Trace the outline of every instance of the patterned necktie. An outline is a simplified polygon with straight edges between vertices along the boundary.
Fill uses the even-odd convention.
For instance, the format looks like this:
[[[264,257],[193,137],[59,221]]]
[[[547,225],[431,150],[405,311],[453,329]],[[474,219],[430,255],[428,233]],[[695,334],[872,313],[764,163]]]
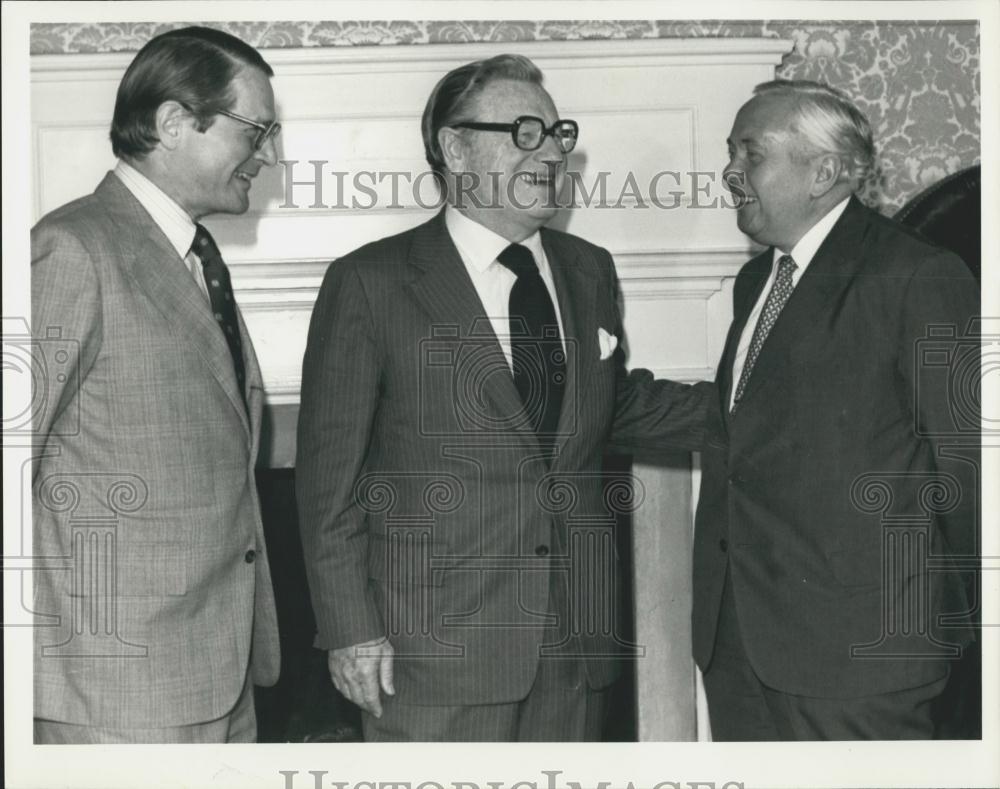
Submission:
[[[791,255],[782,255],[778,261],[778,272],[758,320],[737,386],[733,405],[730,413],[733,413],[743,396],[753,368],[763,345],[793,289],[793,273],[797,267]]]
[[[543,448],[548,454],[554,446],[566,380],[566,362],[555,309],[547,287],[541,277],[531,251],[520,244],[510,244],[496,259],[517,276],[509,301],[509,322],[514,381],[520,395],[527,417]]]
[[[246,406],[245,383],[245,371],[240,333],[236,313],[235,302],[229,272],[211,235],[202,225],[197,224],[195,239],[191,249],[202,263],[203,273],[209,296],[213,314],[222,331],[232,357],[237,384]]]

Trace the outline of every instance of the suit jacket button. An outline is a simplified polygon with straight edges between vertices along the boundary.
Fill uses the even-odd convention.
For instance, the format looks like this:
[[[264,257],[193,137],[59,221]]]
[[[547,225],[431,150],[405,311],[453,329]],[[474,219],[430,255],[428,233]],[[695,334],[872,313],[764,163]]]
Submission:
[[[725,538],[719,539],[719,548],[723,553],[727,552],[728,548],[728,542]]]
[[[548,546],[543,544],[536,547],[535,552],[539,557],[543,557],[549,555],[549,550]]]
[[[246,553],[244,558],[246,563],[253,563],[255,560],[256,553],[254,549],[249,549]]]

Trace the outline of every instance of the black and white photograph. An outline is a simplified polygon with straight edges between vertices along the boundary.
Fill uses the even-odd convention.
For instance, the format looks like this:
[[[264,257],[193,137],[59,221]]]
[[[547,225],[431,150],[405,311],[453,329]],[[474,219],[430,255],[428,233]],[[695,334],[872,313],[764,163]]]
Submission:
[[[1000,239],[996,222],[1000,6],[993,2],[343,2],[137,2],[3,2],[3,344],[5,785],[12,787],[272,787],[276,789],[741,789],[753,787],[1000,787],[1000,538]]]

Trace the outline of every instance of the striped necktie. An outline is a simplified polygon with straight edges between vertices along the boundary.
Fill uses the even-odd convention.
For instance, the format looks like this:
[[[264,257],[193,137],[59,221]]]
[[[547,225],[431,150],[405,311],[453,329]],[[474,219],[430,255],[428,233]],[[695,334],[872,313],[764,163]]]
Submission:
[[[790,255],[782,255],[778,261],[778,271],[774,282],[765,302],[764,307],[757,322],[736,390],[733,405],[730,413],[734,412],[742,399],[755,363],[765,341],[793,290],[793,274],[797,266]]]

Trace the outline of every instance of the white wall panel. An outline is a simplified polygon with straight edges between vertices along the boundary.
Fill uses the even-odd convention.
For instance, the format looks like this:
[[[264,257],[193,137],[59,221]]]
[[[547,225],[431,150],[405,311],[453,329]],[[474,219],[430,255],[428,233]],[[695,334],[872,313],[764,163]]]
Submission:
[[[746,258],[747,246],[711,174],[724,164],[725,141],[734,113],[757,82],[770,78],[787,41],[698,39],[521,43],[271,50],[263,53],[275,69],[274,87],[284,128],[278,153],[289,163],[261,173],[254,185],[250,212],[240,217],[216,216],[206,222],[220,241],[262,357],[268,391],[276,403],[294,400],[298,381],[294,368],[304,348],[306,316],[323,264],[364,243],[419,223],[431,214],[434,191],[427,176],[418,121],[427,95],[441,74],[458,64],[512,49],[530,56],[544,69],[547,86],[563,116],[577,119],[582,135],[570,162],[594,202],[599,199],[598,179],[604,177],[604,205],[584,205],[586,194],[577,192],[577,207],[563,212],[553,224],[613,250],[622,276],[632,363],[680,378],[701,377],[714,369],[728,317],[726,281]],[[107,137],[117,84],[132,54],[39,56],[32,59],[32,113],[36,180],[33,195],[36,217],[92,189],[114,162]],[[650,202],[650,186],[658,174],[660,208]],[[296,308],[286,316],[284,290],[293,291]],[[409,184],[422,177],[422,198],[417,201]],[[322,162],[318,188],[313,161]],[[286,179],[303,182],[286,190]]]

